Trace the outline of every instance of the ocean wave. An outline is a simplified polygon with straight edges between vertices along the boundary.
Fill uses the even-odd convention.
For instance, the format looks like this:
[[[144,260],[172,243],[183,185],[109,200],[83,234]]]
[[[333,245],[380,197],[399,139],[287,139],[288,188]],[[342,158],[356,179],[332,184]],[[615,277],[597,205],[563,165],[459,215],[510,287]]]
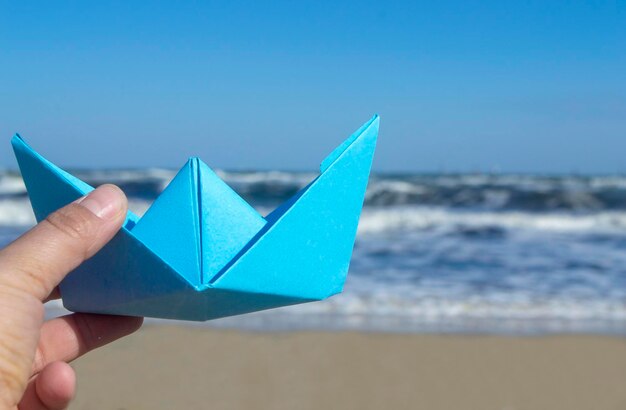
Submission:
[[[584,212],[616,210],[626,210],[626,176],[566,176],[558,177],[523,175],[374,175],[370,182],[365,201],[365,206],[395,206],[408,205],[488,210],[542,212],[561,211]],[[254,206],[275,206],[289,198],[316,177],[316,173],[269,171],[247,172],[229,172],[217,170],[218,175]],[[176,171],[164,169],[139,170],[75,171],[76,176],[95,186],[105,183],[116,183],[130,196],[146,200],[154,200],[173,178]],[[23,195],[26,191],[18,174],[0,173],[0,198]]]
[[[458,210],[440,207],[404,206],[391,206],[387,207],[364,207],[358,227],[358,234],[363,235],[408,232],[435,231],[443,234],[452,232],[465,235],[469,237],[487,234],[494,236],[502,235],[509,231],[536,231],[592,235],[597,234],[607,234],[626,235],[626,211],[608,211],[579,214],[558,212],[548,213],[538,213],[511,211]],[[36,223],[27,196],[20,196],[7,199],[0,199],[0,226],[30,226]],[[152,201],[130,196],[128,208],[141,217],[153,202]],[[257,205],[257,209],[263,216],[273,211],[273,207]]]
[[[405,231],[419,231],[435,229],[441,230],[498,229],[522,231],[532,230],[571,233],[607,233],[626,234],[626,212],[618,211],[608,211],[584,214],[558,213],[535,213],[512,211],[463,211],[451,210],[447,208],[404,206],[396,207],[367,208],[363,210],[358,230],[359,234],[366,234]]]
[[[222,170],[217,170],[216,173],[223,179],[232,186],[242,186],[256,184],[276,184],[289,185],[297,187],[303,187],[318,175],[317,174],[311,173],[272,171],[235,172],[229,172]]]
[[[374,179],[369,187],[366,199],[368,205],[388,206],[397,205],[420,205],[507,210],[521,210],[539,212],[560,210],[583,211],[593,211],[613,209],[626,209],[626,185],[619,184],[620,181],[580,178],[552,178],[501,176],[495,177],[474,177],[468,176],[446,177],[417,177]]]
[[[358,228],[358,235],[380,234],[396,232],[414,232],[435,230],[441,233],[454,232],[468,236],[486,234],[501,235],[507,231],[538,231],[585,234],[626,234],[626,212],[616,211],[608,211],[585,214],[551,213],[535,213],[511,211],[461,211],[435,207],[397,206],[395,207],[367,207],[363,210]],[[32,226],[35,220],[27,197],[23,197],[0,200],[0,226]],[[129,208],[139,216],[143,215],[153,202],[132,197],[129,200]],[[272,211],[272,207],[257,206],[257,210],[264,216]]]

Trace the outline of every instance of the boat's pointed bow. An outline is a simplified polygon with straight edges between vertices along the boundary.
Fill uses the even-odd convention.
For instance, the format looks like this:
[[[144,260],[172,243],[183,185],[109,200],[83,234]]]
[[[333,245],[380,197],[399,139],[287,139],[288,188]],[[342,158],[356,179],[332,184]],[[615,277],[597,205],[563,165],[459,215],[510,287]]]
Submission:
[[[379,127],[379,117],[376,113],[369,121],[364,124],[326,157],[322,162],[320,166],[320,172],[323,173],[333,164],[350,148],[354,145],[359,145],[373,153],[375,149]]]
[[[53,164],[29,146],[19,134],[15,134],[11,141],[12,146],[37,220],[40,221],[52,212],[90,192],[95,188]],[[138,218],[129,210],[125,226],[133,225]]]
[[[11,142],[24,182],[28,192],[35,215],[38,221],[43,219],[49,214],[94,189],[89,185],[67,173],[47,160],[30,147],[19,134],[15,134]]]

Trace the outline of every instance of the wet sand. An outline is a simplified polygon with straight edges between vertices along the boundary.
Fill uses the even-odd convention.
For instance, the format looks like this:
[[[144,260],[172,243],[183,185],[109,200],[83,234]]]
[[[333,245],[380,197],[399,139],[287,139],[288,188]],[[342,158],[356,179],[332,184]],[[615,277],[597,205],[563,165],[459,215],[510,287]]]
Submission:
[[[78,375],[78,394],[71,409],[429,409],[485,409],[511,410],[530,409],[626,409],[626,339],[590,336],[558,336],[522,338],[487,336],[448,336],[309,332],[287,333],[256,333],[200,328],[145,326],[139,333],[90,354],[73,363]]]

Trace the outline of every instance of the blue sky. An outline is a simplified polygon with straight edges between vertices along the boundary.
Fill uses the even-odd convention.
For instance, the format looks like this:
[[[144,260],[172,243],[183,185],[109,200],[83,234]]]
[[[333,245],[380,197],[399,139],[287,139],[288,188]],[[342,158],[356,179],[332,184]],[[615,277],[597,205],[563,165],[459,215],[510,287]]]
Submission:
[[[12,2],[0,0],[0,135],[6,140],[0,152],[0,167],[15,167],[8,139],[17,131],[49,159],[66,166],[112,167],[179,166],[192,154],[219,169],[314,169],[327,153],[375,113],[381,114],[381,130],[375,168],[380,171],[626,172],[626,2],[557,2],[535,1],[456,2],[127,2]]]

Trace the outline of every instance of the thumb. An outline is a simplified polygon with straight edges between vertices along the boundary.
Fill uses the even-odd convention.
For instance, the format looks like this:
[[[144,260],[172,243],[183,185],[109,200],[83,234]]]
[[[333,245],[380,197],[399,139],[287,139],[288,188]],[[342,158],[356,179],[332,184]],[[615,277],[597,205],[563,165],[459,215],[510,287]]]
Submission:
[[[122,191],[114,185],[103,185],[77,201],[64,207],[53,213],[31,230],[0,252],[0,285],[8,285],[25,291],[43,301],[67,274],[96,253],[114,236],[124,222],[127,210],[127,200]]]

